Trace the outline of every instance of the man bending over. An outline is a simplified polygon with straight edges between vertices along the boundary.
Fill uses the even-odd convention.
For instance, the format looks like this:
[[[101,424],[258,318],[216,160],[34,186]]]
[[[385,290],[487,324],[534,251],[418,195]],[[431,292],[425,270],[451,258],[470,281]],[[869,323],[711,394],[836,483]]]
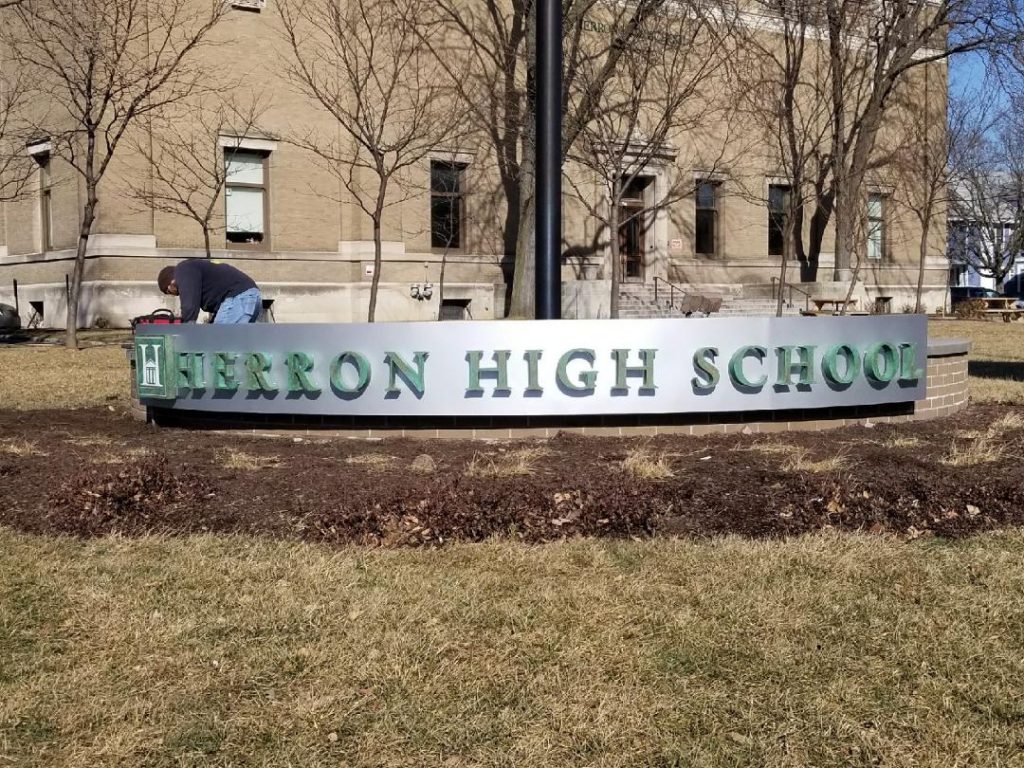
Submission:
[[[158,275],[158,286],[163,294],[179,296],[182,322],[196,322],[200,310],[214,314],[214,324],[240,324],[256,322],[262,308],[261,294],[254,281],[242,271],[228,264],[212,262],[206,259],[196,258],[183,261],[176,265],[163,268]]]

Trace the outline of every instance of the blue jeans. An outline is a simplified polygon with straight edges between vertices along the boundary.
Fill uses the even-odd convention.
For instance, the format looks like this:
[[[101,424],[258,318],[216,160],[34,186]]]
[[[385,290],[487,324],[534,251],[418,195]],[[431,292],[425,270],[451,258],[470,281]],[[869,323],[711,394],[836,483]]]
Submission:
[[[213,322],[217,324],[237,324],[254,323],[258,318],[262,309],[261,295],[258,288],[252,288],[242,293],[224,300],[220,306]]]

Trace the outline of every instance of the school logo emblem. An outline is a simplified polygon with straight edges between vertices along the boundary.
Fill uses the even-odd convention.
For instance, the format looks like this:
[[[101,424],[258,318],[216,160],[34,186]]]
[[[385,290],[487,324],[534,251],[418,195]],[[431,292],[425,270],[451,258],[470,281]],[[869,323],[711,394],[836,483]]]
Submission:
[[[175,399],[177,391],[173,365],[173,337],[161,336],[136,336],[135,343],[136,377],[140,398],[161,399]]]

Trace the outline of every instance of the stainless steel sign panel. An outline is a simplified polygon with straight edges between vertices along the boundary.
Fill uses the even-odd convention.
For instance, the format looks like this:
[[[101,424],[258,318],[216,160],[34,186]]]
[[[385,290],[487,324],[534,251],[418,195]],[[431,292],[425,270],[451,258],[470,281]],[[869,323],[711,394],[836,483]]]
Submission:
[[[154,326],[136,339],[140,394],[146,404],[192,410],[286,414],[380,416],[515,416],[685,413],[791,409],[907,402],[925,398],[927,320],[922,315],[840,318],[743,318],[346,324],[330,325]],[[162,336],[166,343],[158,352],[153,343]]]

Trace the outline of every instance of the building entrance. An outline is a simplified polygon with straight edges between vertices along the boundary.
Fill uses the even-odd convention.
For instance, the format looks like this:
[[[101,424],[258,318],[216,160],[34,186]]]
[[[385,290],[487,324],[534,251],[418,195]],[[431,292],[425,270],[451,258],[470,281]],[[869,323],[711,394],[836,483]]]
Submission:
[[[653,181],[652,177],[638,176],[629,181],[620,201],[619,222],[620,279],[624,282],[643,282],[645,278],[646,245],[647,229],[646,198],[648,190]]]

